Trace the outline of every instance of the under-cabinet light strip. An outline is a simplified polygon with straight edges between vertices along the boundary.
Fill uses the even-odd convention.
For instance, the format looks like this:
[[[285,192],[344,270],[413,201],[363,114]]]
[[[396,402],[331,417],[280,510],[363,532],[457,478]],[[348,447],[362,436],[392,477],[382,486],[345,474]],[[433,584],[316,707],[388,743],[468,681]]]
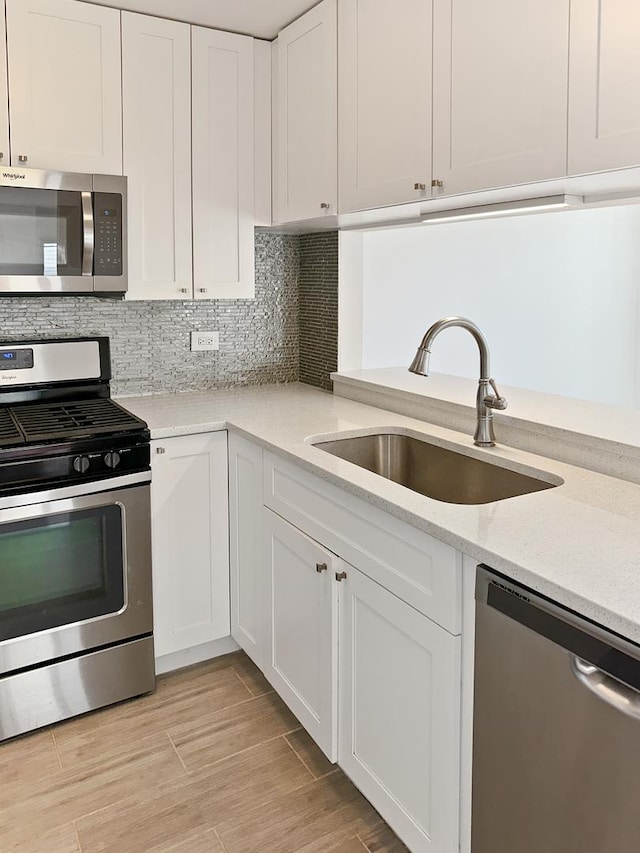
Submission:
[[[579,206],[583,204],[583,198],[579,196],[567,195],[558,195],[481,205],[474,207],[445,210],[424,214],[420,220],[422,224],[429,224],[454,220],[460,221],[484,218],[524,214],[529,213],[568,209]]]

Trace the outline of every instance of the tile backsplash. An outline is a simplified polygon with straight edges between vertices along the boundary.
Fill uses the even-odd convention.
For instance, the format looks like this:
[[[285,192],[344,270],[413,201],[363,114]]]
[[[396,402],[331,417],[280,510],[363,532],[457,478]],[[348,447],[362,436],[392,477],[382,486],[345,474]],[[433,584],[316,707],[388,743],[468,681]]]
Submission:
[[[300,235],[299,305],[300,365],[300,381],[330,390],[332,386],[329,374],[337,369],[338,321],[338,231]]]
[[[79,336],[97,334],[110,336],[114,394],[128,395],[208,389],[250,384],[303,381],[329,388],[328,371],[336,369],[332,331],[328,336],[315,332],[315,325],[322,320],[327,329],[337,328],[337,236],[324,234],[299,236],[256,231],[255,259],[256,291],[255,300],[169,301],[131,302],[91,297],[12,297],[0,299],[0,335],[1,339]],[[190,330],[211,330],[220,332],[220,350],[213,352],[190,352]],[[300,370],[310,359],[301,353],[301,341],[315,341],[312,362],[317,368]]]

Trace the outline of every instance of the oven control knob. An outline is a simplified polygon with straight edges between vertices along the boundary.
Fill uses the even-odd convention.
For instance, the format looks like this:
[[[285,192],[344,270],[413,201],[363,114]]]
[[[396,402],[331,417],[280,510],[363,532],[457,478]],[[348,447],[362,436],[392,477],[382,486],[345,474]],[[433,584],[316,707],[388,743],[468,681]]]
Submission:
[[[83,474],[87,472],[90,466],[90,461],[88,457],[84,456],[77,456],[73,461],[73,469],[78,473]]]
[[[119,464],[121,460],[120,454],[116,451],[105,453],[104,460],[105,464],[108,468],[115,469]]]

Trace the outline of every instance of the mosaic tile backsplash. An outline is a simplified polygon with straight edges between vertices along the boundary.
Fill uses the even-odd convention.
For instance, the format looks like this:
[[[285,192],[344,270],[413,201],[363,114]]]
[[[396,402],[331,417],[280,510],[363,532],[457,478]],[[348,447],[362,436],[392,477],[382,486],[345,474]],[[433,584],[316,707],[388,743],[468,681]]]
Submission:
[[[300,365],[300,380],[305,383],[332,390],[330,373],[337,370],[338,329],[338,231],[300,235],[299,305]]]
[[[252,300],[126,302],[105,298],[83,297],[0,298],[0,339],[58,337],[99,334],[110,336],[111,344],[114,395],[128,395],[208,389],[250,384],[294,382],[300,379],[299,277],[301,248],[299,236],[256,232],[255,266],[256,298]],[[220,350],[213,352],[190,352],[190,334],[192,330],[220,330]]]

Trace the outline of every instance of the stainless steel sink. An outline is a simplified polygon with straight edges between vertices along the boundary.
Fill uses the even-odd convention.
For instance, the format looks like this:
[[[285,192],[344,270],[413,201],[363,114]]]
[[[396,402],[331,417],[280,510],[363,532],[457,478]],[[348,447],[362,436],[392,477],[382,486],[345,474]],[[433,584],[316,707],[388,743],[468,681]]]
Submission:
[[[483,504],[552,488],[563,483],[560,478],[540,472],[542,479],[505,468],[407,435],[388,433],[361,436],[314,443],[315,447],[389,479],[421,494],[440,501],[457,504]]]

